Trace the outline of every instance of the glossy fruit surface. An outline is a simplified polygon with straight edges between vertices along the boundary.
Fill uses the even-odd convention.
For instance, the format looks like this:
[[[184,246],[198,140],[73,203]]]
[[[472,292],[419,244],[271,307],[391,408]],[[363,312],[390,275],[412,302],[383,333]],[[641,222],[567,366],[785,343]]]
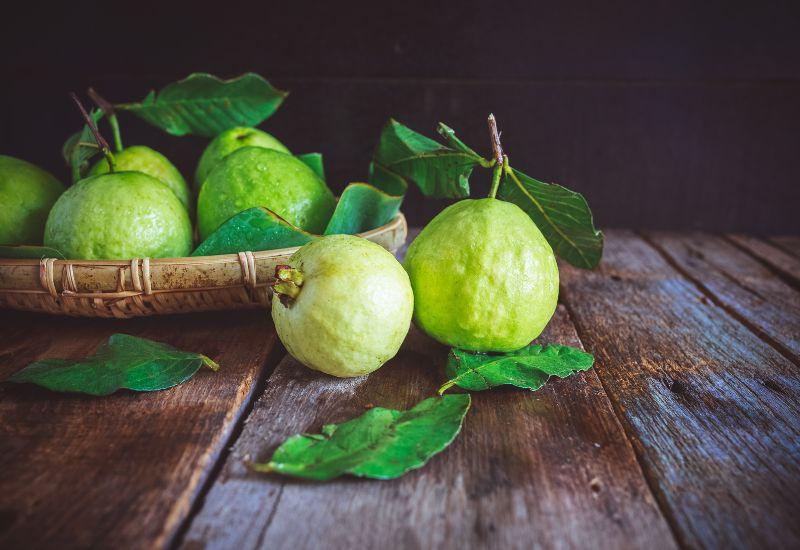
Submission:
[[[0,245],[42,245],[45,222],[52,206],[64,190],[63,185],[50,173],[28,162],[8,156],[0,155]]]
[[[214,168],[202,187],[198,200],[197,212],[199,232],[202,240],[206,238],[233,215],[252,207],[266,207],[292,224],[309,232],[319,234],[323,232],[335,206],[335,198],[325,183],[303,162],[290,155],[259,147],[247,147],[238,150],[228,156]]]
[[[278,140],[268,133],[255,128],[247,127],[234,127],[219,134],[211,141],[204,151],[200,159],[195,174],[194,183],[196,192],[219,161],[236,150],[250,146],[262,147],[288,154],[292,153]]]
[[[414,322],[430,336],[447,345],[475,351],[512,351],[527,345],[540,334],[554,313],[557,304],[559,285],[558,267],[552,249],[530,217],[514,204],[494,199],[463,200],[445,209],[426,226],[409,247],[404,264],[409,274],[415,297]]]
[[[138,171],[160,180],[172,190],[187,210],[191,210],[191,194],[187,184],[183,177],[174,165],[162,154],[146,146],[130,146],[114,154],[115,171],[119,172],[128,171]],[[97,175],[109,172],[108,162],[104,157],[91,168],[88,175]]]
[[[277,284],[272,304],[272,315],[279,337],[291,355],[310,368],[340,377],[362,376],[377,369],[397,353],[410,327],[413,305],[413,295],[407,274],[392,254],[379,245],[355,236],[335,235],[321,238],[302,247],[290,258],[291,274],[286,277],[301,275],[300,284],[288,283],[283,295]],[[297,293],[292,299],[287,293],[293,288]]]
[[[71,259],[117,259],[173,257],[187,256],[192,251],[192,229],[187,212],[173,192],[161,181],[140,172],[116,172],[86,178],[71,187],[56,201],[47,220],[44,241],[45,245],[55,248]]]

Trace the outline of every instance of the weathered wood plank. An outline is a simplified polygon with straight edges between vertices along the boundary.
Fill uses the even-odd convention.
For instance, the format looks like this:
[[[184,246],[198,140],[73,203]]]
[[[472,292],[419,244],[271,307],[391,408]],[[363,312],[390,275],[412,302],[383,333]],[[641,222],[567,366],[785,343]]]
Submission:
[[[276,336],[266,313],[257,311],[176,316],[122,321],[61,318],[14,312],[0,312],[0,381],[33,360],[44,357],[81,357],[90,353],[113,332],[122,332],[163,341],[180,348],[205,353],[222,365],[219,373],[203,369],[191,380],[176,388],[152,393],[125,392],[102,398],[53,393],[33,386],[0,384],[0,547],[99,547],[148,548],[167,546],[184,519],[252,395],[258,379],[267,376],[268,356],[276,347]]]
[[[777,246],[787,252],[797,257],[800,257],[800,236],[792,235],[793,236],[785,235],[780,236],[773,236],[768,238],[769,242]]]
[[[751,255],[721,237],[705,234],[650,233],[646,236],[650,243],[666,255],[676,268],[698,285],[714,300],[731,313],[741,322],[800,364],[800,293],[777,276]]]
[[[398,357],[375,373],[363,379],[339,380],[310,371],[287,356],[271,376],[265,394],[258,400],[239,438],[185,537],[184,548],[411,548],[510,548],[594,546],[612,548],[674,546],[673,538],[651,495],[636,460],[595,374],[591,371],[569,379],[552,382],[537,393],[507,388],[477,393],[462,432],[447,451],[433,458],[426,466],[392,482],[344,478],[327,483],[312,483],[250,473],[246,462],[266,460],[281,441],[293,433],[319,430],[323,423],[340,422],[361,414],[370,405],[406,408],[431,395],[442,381],[447,349],[413,329]],[[580,345],[565,310],[560,308],[542,340]]]
[[[800,543],[800,525],[797,521],[800,492],[800,369],[708,299],[691,283],[674,270],[651,246],[629,232],[608,232],[603,263],[596,272],[584,272],[562,265],[563,293],[585,346],[596,354],[600,362],[596,370],[621,417],[663,509],[667,511],[682,543],[692,547],[797,547]]]
[[[757,257],[785,278],[792,284],[796,286],[800,286],[800,258],[790,254],[774,246],[759,238],[747,235],[738,234],[728,235],[732,242]]]

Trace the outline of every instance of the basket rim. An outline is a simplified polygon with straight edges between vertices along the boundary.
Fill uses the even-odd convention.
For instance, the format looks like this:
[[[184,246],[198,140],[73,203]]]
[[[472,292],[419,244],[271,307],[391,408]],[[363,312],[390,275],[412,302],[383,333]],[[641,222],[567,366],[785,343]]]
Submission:
[[[204,256],[190,256],[170,258],[149,258],[150,266],[159,265],[187,265],[217,263],[226,263],[232,261],[238,261],[239,254],[250,251],[243,251],[238,253]],[[54,264],[69,264],[88,267],[117,266],[129,266],[135,258],[127,259],[107,260],[55,259]],[[376,228],[362,233],[356,235],[363,238],[368,238],[377,234],[393,230],[407,225],[404,214],[399,210],[397,215],[388,223]],[[38,265],[47,258],[38,259],[30,258],[0,258],[0,266],[23,266]],[[255,259],[264,258],[279,255],[284,255],[292,253],[302,247],[290,247],[250,252]]]

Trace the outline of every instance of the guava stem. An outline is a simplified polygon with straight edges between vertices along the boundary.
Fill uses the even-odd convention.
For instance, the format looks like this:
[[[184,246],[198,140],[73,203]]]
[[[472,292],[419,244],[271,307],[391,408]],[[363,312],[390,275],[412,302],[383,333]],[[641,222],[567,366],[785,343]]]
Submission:
[[[73,91],[69,94],[80,111],[83,118],[93,135],[98,146],[108,162],[110,172],[115,172],[115,162],[108,143],[99,131],[93,119],[85,109],[77,95]]]
[[[300,292],[304,278],[302,272],[288,265],[278,265],[275,269],[275,280],[271,285],[273,292],[277,295],[284,306],[288,307],[290,303],[296,299]]]
[[[439,395],[443,395],[446,391],[456,384],[455,380],[450,380],[444,384],[438,389],[438,393]]]
[[[495,198],[503,172],[504,164],[506,157],[504,156],[500,140],[500,133],[498,129],[496,120],[493,114],[490,114],[487,120],[488,124],[489,134],[490,139],[496,164],[494,166],[492,182],[489,194],[489,198]]]
[[[90,97],[101,110],[108,119],[112,130],[112,135],[115,147],[115,152],[120,153],[123,149],[123,145],[118,120],[115,113],[113,105],[104,98],[91,87],[86,91]]]

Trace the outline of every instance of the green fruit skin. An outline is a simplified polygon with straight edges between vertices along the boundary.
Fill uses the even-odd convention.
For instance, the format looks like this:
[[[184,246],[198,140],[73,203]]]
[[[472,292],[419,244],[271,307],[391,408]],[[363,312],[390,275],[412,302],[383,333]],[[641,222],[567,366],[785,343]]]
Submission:
[[[503,352],[516,350],[528,344],[541,333],[556,309],[559,289],[558,267],[552,249],[534,222],[515,204],[488,198],[476,200],[463,200],[446,208],[427,225],[408,248],[404,265],[409,274],[415,297],[414,323],[439,342],[466,350]]]
[[[28,162],[8,156],[0,155],[0,245],[41,245],[47,216],[52,206],[64,191],[64,186],[50,173]]]
[[[160,181],[140,172],[115,172],[85,178],[71,187],[56,201],[47,220],[44,239],[45,245],[55,248],[71,259],[117,259],[173,257],[187,256],[192,251],[192,227],[186,210],[170,188]]]
[[[114,154],[115,171],[119,172],[128,171],[135,171],[144,173],[159,180],[168,186],[183,204],[187,211],[191,211],[192,196],[186,181],[174,165],[162,154],[146,146],[130,146]],[[109,167],[108,162],[104,157],[90,169],[88,176],[109,173]]]
[[[260,206],[271,210],[297,227],[313,233],[322,233],[335,208],[335,198],[325,183],[303,162],[290,155],[259,147],[247,147],[238,150],[228,156],[214,168],[202,187],[198,200],[198,224],[200,236],[204,240],[229,218],[246,209]]]
[[[304,280],[297,298],[287,306],[283,305],[277,295],[273,296],[272,313],[277,333],[289,353],[306,366],[339,377],[361,376],[372,372],[396,355],[409,330],[413,308],[413,295],[408,276],[394,256],[377,244],[354,236],[336,235],[322,238],[304,246],[293,255],[288,263],[303,273]]]
[[[271,135],[258,129],[249,127],[234,127],[219,134],[211,141],[202,154],[195,172],[194,184],[196,192],[219,161],[233,152],[243,147],[254,146],[275,150],[287,154],[292,154],[281,142]]]

